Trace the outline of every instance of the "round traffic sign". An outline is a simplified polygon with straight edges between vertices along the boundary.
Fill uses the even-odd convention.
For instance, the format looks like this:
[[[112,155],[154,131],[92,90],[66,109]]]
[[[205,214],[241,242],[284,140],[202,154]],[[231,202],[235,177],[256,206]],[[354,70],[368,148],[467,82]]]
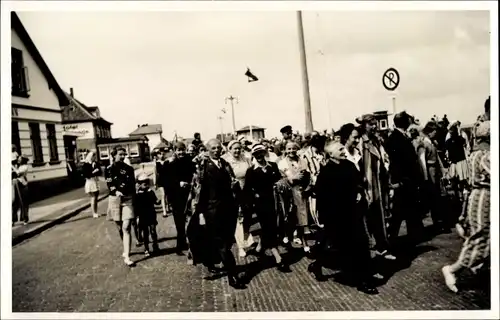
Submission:
[[[390,91],[394,91],[398,86],[400,81],[400,77],[398,72],[397,70],[393,68],[389,68],[383,75],[383,80],[382,78],[383,85],[386,89]]]

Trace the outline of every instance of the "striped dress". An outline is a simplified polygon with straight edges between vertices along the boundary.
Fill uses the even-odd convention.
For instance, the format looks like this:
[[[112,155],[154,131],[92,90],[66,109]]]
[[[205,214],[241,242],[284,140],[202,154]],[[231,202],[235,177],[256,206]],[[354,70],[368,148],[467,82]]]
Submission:
[[[489,257],[490,251],[490,150],[478,150],[471,153],[469,160],[469,180],[471,187],[471,192],[464,207],[464,211],[460,218],[460,222],[464,229],[466,238],[461,251],[458,261],[463,267],[471,269],[473,272],[482,266],[484,261]]]

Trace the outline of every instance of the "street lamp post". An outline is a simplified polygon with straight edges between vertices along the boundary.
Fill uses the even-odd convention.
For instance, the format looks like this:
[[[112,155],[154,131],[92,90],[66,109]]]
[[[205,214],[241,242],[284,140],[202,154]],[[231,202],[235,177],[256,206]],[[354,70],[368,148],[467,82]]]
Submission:
[[[225,103],[226,105],[229,100],[231,105],[232,123],[233,133],[235,136],[236,132],[235,119],[234,105],[234,101],[236,101],[236,103],[240,103],[239,102],[238,98],[231,95],[230,96],[225,98]]]

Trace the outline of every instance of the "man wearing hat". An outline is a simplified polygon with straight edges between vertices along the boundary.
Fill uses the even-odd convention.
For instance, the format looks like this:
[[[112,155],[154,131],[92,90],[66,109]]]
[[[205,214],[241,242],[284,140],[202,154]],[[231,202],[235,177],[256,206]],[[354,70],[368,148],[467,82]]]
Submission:
[[[423,178],[418,163],[418,158],[414,147],[410,138],[406,132],[413,121],[410,115],[403,111],[395,115],[393,120],[396,129],[389,136],[387,140],[387,152],[391,160],[389,165],[390,181],[391,188],[394,190],[392,220],[388,231],[390,240],[398,237],[402,221],[406,219],[409,238],[416,242],[423,229],[423,224],[416,209],[418,202],[417,196],[419,188],[423,182]]]

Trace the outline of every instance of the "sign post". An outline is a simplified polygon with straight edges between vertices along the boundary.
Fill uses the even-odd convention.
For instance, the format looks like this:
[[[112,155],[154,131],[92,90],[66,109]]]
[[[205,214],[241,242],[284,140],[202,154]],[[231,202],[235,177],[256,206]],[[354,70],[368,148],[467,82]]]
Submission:
[[[389,68],[384,72],[382,80],[382,83],[385,89],[392,92],[399,86],[400,78],[400,76],[398,72],[395,68]],[[394,96],[393,95],[392,100],[393,114],[397,113],[396,112],[396,97]]]

